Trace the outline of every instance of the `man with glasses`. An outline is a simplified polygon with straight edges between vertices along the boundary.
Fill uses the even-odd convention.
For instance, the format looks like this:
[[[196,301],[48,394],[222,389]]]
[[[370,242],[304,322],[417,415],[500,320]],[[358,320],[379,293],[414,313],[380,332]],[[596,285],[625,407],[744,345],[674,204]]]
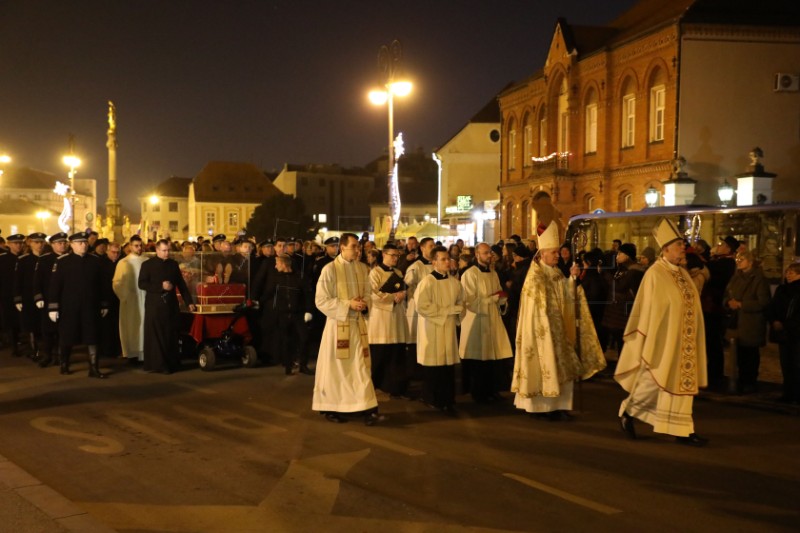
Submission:
[[[327,318],[318,356],[312,405],[312,409],[321,412],[329,422],[342,423],[347,421],[346,415],[363,415],[365,424],[372,425],[383,419],[377,412],[378,405],[370,373],[370,357],[367,326],[365,316],[369,307],[370,288],[368,268],[358,260],[360,246],[356,234],[344,233],[341,237],[339,254],[334,261],[323,268],[316,288],[315,305]]]
[[[404,365],[405,344],[408,340],[408,327],[406,319],[406,286],[400,270],[396,267],[401,252],[394,243],[387,243],[383,248],[382,263],[370,271],[369,278],[371,289],[371,300],[369,326],[368,330],[372,363],[371,373],[374,387],[389,393],[393,397],[401,397],[407,394],[408,380]]]

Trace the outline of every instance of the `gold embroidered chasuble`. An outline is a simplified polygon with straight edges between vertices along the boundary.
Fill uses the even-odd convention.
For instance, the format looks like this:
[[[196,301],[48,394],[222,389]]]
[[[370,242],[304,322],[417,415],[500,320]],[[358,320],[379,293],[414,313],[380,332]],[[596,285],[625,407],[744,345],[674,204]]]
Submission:
[[[576,341],[574,287],[574,281],[566,279],[559,269],[533,261],[524,282],[520,304],[516,342],[516,356],[511,391],[525,398],[535,396],[556,397],[561,394],[561,384],[582,379],[587,379],[605,367],[606,362],[597,337],[582,288],[578,288],[580,327],[580,360],[575,349]]]

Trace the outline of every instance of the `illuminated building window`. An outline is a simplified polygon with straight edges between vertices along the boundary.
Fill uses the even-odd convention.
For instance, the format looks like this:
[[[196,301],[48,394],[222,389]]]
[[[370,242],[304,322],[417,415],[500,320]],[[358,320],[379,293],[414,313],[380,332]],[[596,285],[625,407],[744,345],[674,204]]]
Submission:
[[[664,84],[651,88],[650,95],[650,142],[664,141],[664,123],[665,101],[665,89]]]
[[[635,109],[636,99],[634,94],[628,94],[623,97],[622,104],[622,147],[625,148],[634,146],[635,135]]]
[[[585,153],[589,154],[597,152],[597,103],[593,103],[586,106],[585,111]]]

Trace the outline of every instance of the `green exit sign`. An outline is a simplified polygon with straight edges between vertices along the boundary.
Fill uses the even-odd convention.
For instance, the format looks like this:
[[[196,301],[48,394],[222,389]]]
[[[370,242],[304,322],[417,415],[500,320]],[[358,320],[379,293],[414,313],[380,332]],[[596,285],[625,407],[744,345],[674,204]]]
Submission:
[[[472,195],[457,196],[457,207],[459,212],[463,212],[471,210],[473,206],[472,199]]]

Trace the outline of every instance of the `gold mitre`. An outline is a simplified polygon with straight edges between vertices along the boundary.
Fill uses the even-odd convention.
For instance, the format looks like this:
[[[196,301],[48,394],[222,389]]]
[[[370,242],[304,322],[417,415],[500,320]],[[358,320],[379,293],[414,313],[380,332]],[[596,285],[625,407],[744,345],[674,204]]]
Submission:
[[[682,240],[683,236],[672,221],[666,218],[661,218],[654,228],[652,233],[655,240],[659,247],[662,248],[670,244],[676,240]]]
[[[554,219],[547,227],[543,233],[538,237],[538,246],[540,250],[556,248],[560,248],[561,242],[559,235],[559,227]]]

